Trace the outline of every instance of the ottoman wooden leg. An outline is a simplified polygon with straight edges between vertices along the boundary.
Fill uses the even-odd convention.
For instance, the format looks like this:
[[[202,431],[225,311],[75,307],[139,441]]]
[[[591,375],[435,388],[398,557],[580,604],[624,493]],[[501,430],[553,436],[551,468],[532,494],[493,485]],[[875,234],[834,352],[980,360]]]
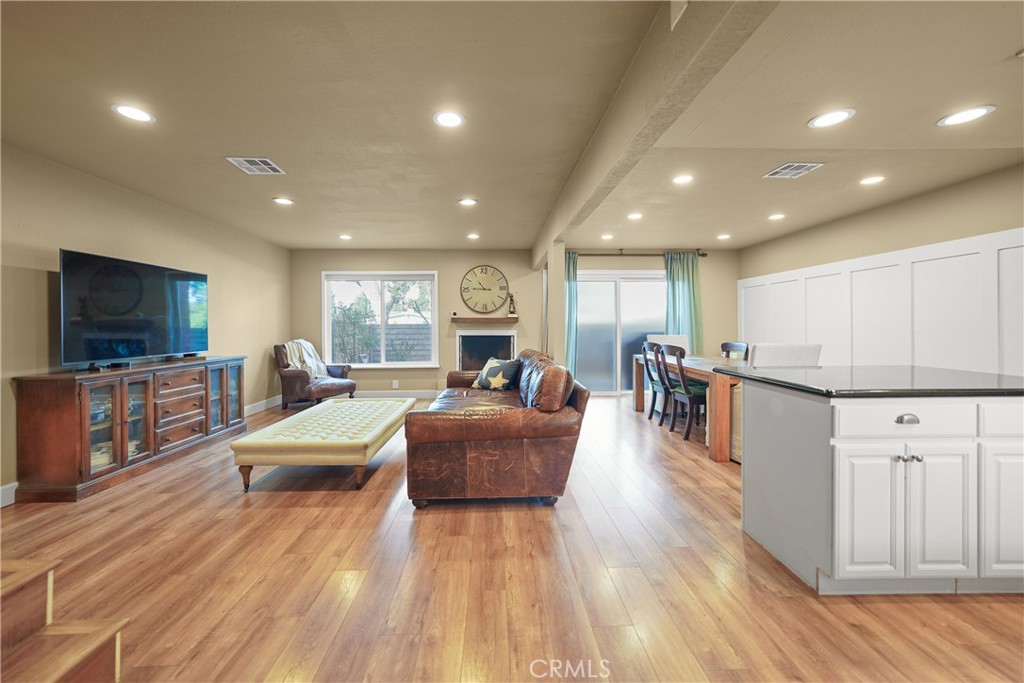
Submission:
[[[250,485],[250,476],[253,466],[239,466],[239,471],[242,477],[244,492],[247,493],[249,489]]]
[[[359,490],[363,487],[364,481],[365,470],[365,466],[354,466],[355,473],[356,479],[356,489]]]
[[[413,506],[418,509],[423,509],[429,505],[429,500],[425,499],[412,499]]]

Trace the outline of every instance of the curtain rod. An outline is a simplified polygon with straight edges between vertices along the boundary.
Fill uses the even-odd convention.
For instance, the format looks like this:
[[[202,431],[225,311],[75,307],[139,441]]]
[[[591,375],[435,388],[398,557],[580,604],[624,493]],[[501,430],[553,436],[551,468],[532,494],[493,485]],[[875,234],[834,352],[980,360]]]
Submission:
[[[678,251],[676,250],[652,251],[648,252],[638,251],[632,251],[627,254],[625,249],[619,249],[617,250],[602,250],[594,251],[576,250],[579,256],[664,256],[669,251]],[[700,249],[695,250],[700,257],[707,257],[708,253]],[[679,250],[682,251],[689,251],[687,250]]]

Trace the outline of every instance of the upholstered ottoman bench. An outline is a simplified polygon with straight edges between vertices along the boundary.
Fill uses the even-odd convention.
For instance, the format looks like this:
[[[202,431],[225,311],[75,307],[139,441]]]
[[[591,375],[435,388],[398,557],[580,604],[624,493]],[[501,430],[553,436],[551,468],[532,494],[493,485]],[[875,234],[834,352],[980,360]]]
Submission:
[[[355,468],[357,490],[362,487],[365,467],[372,458],[403,425],[405,415],[414,405],[415,399],[364,399],[348,398],[328,400],[269,426],[251,433],[231,443],[235,463],[239,468],[245,493],[249,491],[251,470],[256,465],[349,465]]]

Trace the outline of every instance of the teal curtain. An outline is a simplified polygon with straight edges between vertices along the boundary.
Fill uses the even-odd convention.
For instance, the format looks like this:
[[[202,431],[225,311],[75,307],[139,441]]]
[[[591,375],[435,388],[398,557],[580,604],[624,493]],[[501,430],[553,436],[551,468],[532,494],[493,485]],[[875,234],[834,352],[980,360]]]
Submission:
[[[667,290],[666,334],[687,334],[693,349],[687,349],[688,353],[695,355],[703,352],[703,316],[702,316],[698,253],[694,251],[682,252],[672,251],[665,254]]]
[[[577,322],[578,300],[577,273],[578,252],[566,250],[565,255],[565,294],[566,298],[565,323],[565,365],[574,375],[576,372],[577,344]]]

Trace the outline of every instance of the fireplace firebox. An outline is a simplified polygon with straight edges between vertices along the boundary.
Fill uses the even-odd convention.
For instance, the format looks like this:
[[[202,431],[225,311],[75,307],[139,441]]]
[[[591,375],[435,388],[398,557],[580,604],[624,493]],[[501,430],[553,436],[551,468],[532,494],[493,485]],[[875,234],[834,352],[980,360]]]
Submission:
[[[512,359],[516,354],[516,332],[512,330],[495,331],[485,330],[467,330],[457,332],[457,369],[464,371],[477,371],[481,370],[489,358]]]

